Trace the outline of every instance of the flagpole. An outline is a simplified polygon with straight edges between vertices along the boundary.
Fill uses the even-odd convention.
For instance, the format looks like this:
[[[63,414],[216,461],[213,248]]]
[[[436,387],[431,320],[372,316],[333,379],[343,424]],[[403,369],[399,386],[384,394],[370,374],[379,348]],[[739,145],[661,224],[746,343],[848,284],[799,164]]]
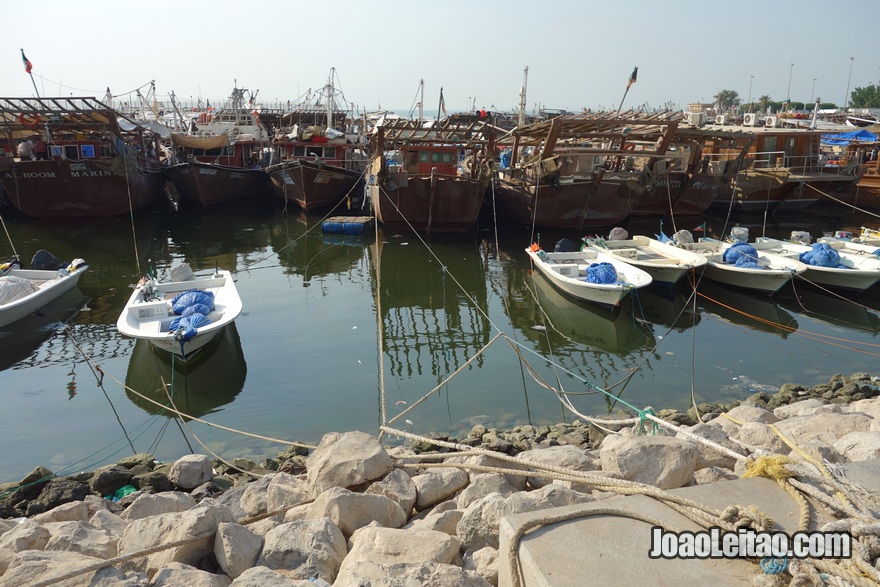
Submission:
[[[621,110],[622,106],[622,105],[629,90],[629,85],[628,85],[624,93],[617,111],[617,114],[619,114]]]
[[[635,66],[630,76],[623,96],[617,111],[617,114],[619,114],[621,110],[626,96],[632,84],[636,82],[637,78],[638,66]]]
[[[36,97],[40,97],[39,91],[37,89],[34,78],[32,73],[27,74],[29,75],[33,85],[36,95]]]
[[[36,97],[40,98],[39,92],[35,83],[35,81],[31,72],[32,65],[25,55],[22,48],[20,48],[23,63],[26,69],[26,73],[30,76],[36,95]]]

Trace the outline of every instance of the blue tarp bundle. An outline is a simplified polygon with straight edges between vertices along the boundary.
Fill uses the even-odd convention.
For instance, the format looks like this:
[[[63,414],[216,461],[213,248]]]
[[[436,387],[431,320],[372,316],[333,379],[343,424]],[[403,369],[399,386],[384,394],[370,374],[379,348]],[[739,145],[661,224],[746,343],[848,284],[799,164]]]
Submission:
[[[611,284],[617,282],[617,274],[613,264],[606,262],[592,263],[587,270],[587,274],[585,281],[589,283],[600,284]]]
[[[734,264],[738,267],[749,268],[761,268],[757,262],[757,250],[751,245],[744,242],[736,242],[723,252],[723,260],[725,263]]]
[[[204,314],[194,313],[188,316],[182,316],[173,320],[169,328],[170,332],[182,331],[176,338],[183,342],[189,341],[196,336],[198,328],[211,323],[210,319]]]
[[[214,293],[195,289],[183,292],[174,297],[172,301],[172,311],[178,315],[182,314],[185,308],[197,304],[203,304],[211,311],[214,307]]]
[[[816,243],[812,245],[812,249],[801,254],[799,260],[804,263],[813,266],[837,268],[846,268],[846,266],[840,264],[840,254],[826,243]]]
[[[172,301],[172,311],[180,317],[173,320],[168,328],[170,332],[182,331],[176,337],[184,343],[195,337],[197,333],[197,328],[211,323],[208,315],[214,308],[214,293],[195,289],[183,292],[174,297]]]
[[[822,144],[835,145],[848,145],[854,141],[875,142],[879,136],[864,129],[859,130],[845,133],[841,133],[822,135],[821,140]]]

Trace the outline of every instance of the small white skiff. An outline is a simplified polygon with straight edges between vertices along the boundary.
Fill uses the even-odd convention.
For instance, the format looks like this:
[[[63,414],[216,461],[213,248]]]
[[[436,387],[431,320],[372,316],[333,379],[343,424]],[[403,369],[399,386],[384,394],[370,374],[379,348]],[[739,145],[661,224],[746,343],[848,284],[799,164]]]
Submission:
[[[148,341],[156,348],[173,354],[178,360],[188,360],[212,341],[223,328],[234,321],[242,311],[242,303],[230,272],[225,270],[215,270],[214,274],[207,277],[160,282],[150,278],[142,279],[135,289],[117,321],[117,329],[123,335]]]
[[[65,267],[54,269],[22,269],[18,259],[14,258],[0,266],[0,327],[21,319],[37,311],[76,286],[82,273],[88,269],[88,265],[81,259],[76,259]]]
[[[594,249],[587,249],[575,252],[546,252],[534,245],[526,250],[534,265],[559,290],[575,298],[609,306],[617,306],[626,295],[633,290],[649,285],[653,280],[648,273],[613,256]],[[605,283],[592,282],[587,279],[600,268],[604,276],[613,275],[608,270],[608,266],[596,267],[603,263],[610,265],[616,275],[613,281]]]

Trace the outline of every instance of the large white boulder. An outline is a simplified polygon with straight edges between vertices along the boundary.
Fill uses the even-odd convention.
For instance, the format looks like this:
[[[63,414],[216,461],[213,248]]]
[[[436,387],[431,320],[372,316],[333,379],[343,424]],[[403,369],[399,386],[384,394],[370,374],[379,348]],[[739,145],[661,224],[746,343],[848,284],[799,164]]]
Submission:
[[[246,570],[254,566],[260,554],[264,541],[262,536],[241,525],[233,523],[219,523],[215,538],[213,552],[221,569],[232,579],[239,577]]]
[[[197,502],[190,494],[177,491],[170,491],[153,494],[147,493],[140,494],[119,516],[123,521],[130,521],[156,515],[186,511],[195,506]]]
[[[307,476],[313,496],[317,496],[329,488],[336,487],[346,488],[383,477],[392,470],[392,460],[375,437],[359,431],[343,433],[330,432],[324,436],[318,446],[306,460]]]
[[[400,505],[401,509],[408,514],[411,512],[417,497],[417,491],[416,486],[410,475],[403,470],[395,468],[382,479],[371,484],[364,492],[368,494],[383,495],[391,499]]]
[[[509,496],[493,493],[469,505],[458,524],[457,536],[466,550],[475,551],[487,546],[498,549],[498,526],[502,517],[513,514],[594,501],[590,495],[569,489],[555,484],[552,484],[531,492],[520,492]]]
[[[876,459],[880,459],[880,431],[855,431],[844,435],[834,443],[833,447],[850,462]]]
[[[475,501],[492,493],[499,493],[503,495],[509,495],[518,491],[508,481],[505,475],[498,473],[480,473],[471,475],[469,485],[462,490],[455,498],[457,507],[462,510]]]
[[[180,563],[171,562],[159,569],[150,583],[150,587],[228,587],[232,580],[225,576],[211,573]]]
[[[12,529],[0,535],[0,548],[7,548],[18,553],[27,550],[43,550],[51,537],[49,530],[43,526],[30,520],[26,519]]]
[[[600,455],[603,471],[619,474],[624,479],[653,485],[663,489],[672,489],[686,486],[692,481],[697,461],[697,450],[691,442],[676,438],[664,436],[629,436],[613,435],[605,438],[600,447]]]
[[[810,415],[794,416],[781,421],[776,425],[779,430],[798,446],[807,444],[814,439],[832,445],[847,433],[869,430],[873,419],[861,413],[818,412]]]
[[[382,495],[360,494],[338,487],[334,487],[320,494],[304,513],[304,517],[308,519],[328,518],[336,524],[345,536],[350,536],[354,531],[375,521],[382,527],[399,528],[407,522],[407,515],[396,502]],[[295,511],[291,510],[289,515]]]
[[[247,570],[231,582],[230,587],[315,587],[315,583],[308,580],[300,580],[292,579],[274,570],[258,566]]]
[[[145,572],[150,576],[170,562],[179,562],[190,565],[196,566],[202,558],[213,553],[215,534],[220,522],[234,522],[228,508],[211,503],[204,502],[185,512],[162,514],[132,521],[125,530],[118,544],[118,556],[150,549],[165,544],[180,541],[187,541],[184,545],[162,550],[146,557],[139,557],[123,563],[123,568]]]
[[[310,499],[310,495],[308,482],[303,478],[288,474],[283,472],[272,474],[266,490],[266,510],[272,512],[304,503]]]
[[[44,549],[49,550],[70,551],[97,558],[108,559],[115,557],[117,553],[117,544],[119,537],[107,530],[97,528],[88,522],[78,521],[58,522],[51,530],[52,536]]]
[[[455,467],[430,468],[424,472],[411,478],[417,489],[416,509],[420,511],[442,502],[463,488],[467,486],[469,479],[468,474],[462,469]]]
[[[339,575],[333,587],[365,586],[376,587],[407,587],[426,586],[459,587],[491,587],[489,583],[475,572],[463,569],[455,565],[432,562],[404,563],[386,565],[371,561],[362,561]]]
[[[213,476],[213,467],[210,459],[207,455],[199,454],[191,454],[182,457],[173,463],[171,468],[168,474],[168,478],[178,487],[185,489],[193,489],[210,480]]]
[[[594,471],[599,469],[601,464],[598,458],[589,451],[574,445],[561,445],[528,450],[517,455],[517,459],[522,460],[524,464],[530,461],[534,463],[553,466],[574,471]],[[555,482],[552,478],[533,476],[528,476],[527,481],[528,485],[536,489]],[[527,467],[532,471],[542,471],[536,467]]]
[[[339,528],[328,517],[311,520],[303,520],[282,524],[267,533],[262,552],[257,564],[274,570],[291,579],[309,579],[316,576],[332,584],[347,553],[347,546],[345,538]]]
[[[458,539],[444,533],[430,530],[404,530],[376,527],[368,527],[358,530],[352,538],[352,549],[345,558],[339,572],[344,575],[350,569],[365,561],[370,561],[385,565],[431,561],[441,563],[452,563],[458,556],[460,544]]]
[[[5,573],[0,579],[0,587],[22,587],[65,575],[73,569],[82,568],[102,562],[102,559],[87,556],[76,552],[59,551],[28,550],[16,554]],[[57,583],[57,587],[76,587],[80,586],[97,587],[142,587],[148,584],[146,577],[138,573],[126,573],[114,567],[105,567],[100,570],[82,574],[67,581]]]

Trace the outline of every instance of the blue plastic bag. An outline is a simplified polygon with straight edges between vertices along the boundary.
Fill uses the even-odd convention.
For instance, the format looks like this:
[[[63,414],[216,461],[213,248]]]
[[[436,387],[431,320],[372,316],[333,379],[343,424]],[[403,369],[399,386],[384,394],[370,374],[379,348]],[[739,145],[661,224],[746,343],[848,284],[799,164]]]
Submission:
[[[214,309],[214,293],[195,289],[180,293],[172,299],[172,311],[180,316],[186,307],[196,304],[203,304],[209,308],[209,311]]]
[[[810,251],[803,253],[800,257],[801,262],[814,266],[834,268],[841,267],[840,262],[840,257],[839,252],[825,243],[814,243]]]
[[[743,261],[743,263],[750,262],[755,263],[757,260],[757,250],[751,245],[744,242],[736,242],[724,251],[723,256],[723,261],[726,263],[735,264],[738,266],[746,266],[738,263],[741,257],[746,257],[747,261]]]
[[[607,262],[592,263],[587,270],[587,274],[585,281],[589,283],[602,284],[611,284],[617,282],[617,273],[613,265]]]
[[[204,304],[200,303],[195,303],[195,304],[185,307],[180,315],[185,317],[194,314],[201,314],[206,316],[210,314],[211,310],[209,307]]]

